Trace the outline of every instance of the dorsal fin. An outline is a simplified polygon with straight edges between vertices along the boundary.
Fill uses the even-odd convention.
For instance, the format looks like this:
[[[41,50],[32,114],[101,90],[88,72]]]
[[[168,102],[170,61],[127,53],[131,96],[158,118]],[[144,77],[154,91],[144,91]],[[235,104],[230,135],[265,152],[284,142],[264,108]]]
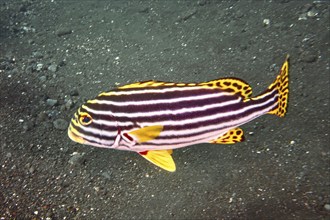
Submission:
[[[195,86],[199,84],[195,83],[181,83],[167,82],[159,81],[149,80],[151,81],[147,81],[132,83],[133,84],[124,85],[120,87],[118,87],[118,89],[122,89],[139,88],[153,87],[168,86],[175,86],[179,87],[190,86]]]
[[[155,81],[152,80],[148,81],[138,82],[126,85],[119,87],[118,88],[118,89],[122,89],[139,88],[151,87],[168,86],[175,85],[175,83],[165,82],[159,81]]]
[[[242,80],[237,78],[224,78],[220,79],[214,80],[207,82],[203,82],[196,85],[210,88],[218,88],[224,91],[231,93],[236,94],[244,98],[245,99],[250,98],[252,94],[252,89],[249,84],[248,84]]]
[[[213,80],[208,82],[198,83],[180,83],[168,82],[149,80],[151,81],[138,82],[118,87],[118,89],[123,89],[140,88],[168,86],[187,87],[192,87],[194,86],[210,88],[220,89],[227,92],[239,95],[245,99],[250,98],[252,94],[252,90],[250,86],[245,82],[244,81],[237,78],[223,78],[221,79]]]

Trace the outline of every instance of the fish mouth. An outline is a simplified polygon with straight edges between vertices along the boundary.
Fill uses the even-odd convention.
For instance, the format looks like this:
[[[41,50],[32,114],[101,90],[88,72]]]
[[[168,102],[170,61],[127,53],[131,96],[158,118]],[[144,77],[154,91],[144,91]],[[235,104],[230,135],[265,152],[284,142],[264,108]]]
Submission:
[[[71,140],[78,143],[83,144],[87,142],[82,138],[74,133],[70,128],[69,126],[68,131],[68,135]]]

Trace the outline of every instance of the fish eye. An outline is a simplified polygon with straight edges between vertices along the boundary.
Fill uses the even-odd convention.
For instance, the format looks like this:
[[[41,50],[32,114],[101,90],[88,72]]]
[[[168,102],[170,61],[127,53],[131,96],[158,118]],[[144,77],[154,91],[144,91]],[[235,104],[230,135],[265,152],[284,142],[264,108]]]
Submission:
[[[79,122],[83,125],[88,125],[92,122],[92,118],[89,114],[85,113],[81,113],[79,117]]]

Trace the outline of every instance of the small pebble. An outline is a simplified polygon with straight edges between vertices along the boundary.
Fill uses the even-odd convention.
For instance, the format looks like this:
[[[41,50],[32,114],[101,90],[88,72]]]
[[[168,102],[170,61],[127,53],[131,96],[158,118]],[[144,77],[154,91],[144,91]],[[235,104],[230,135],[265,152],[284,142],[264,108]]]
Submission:
[[[33,54],[33,58],[34,57],[38,59],[39,59],[43,58],[43,54],[42,53],[37,51],[38,52],[33,52],[32,56]]]
[[[67,29],[63,28],[64,29],[60,29],[56,31],[56,35],[60,37],[66,35],[73,33],[72,32],[72,30],[71,29]]]
[[[29,173],[33,173],[35,170],[36,169],[32,166],[30,167],[29,167],[28,171],[29,169]]]
[[[46,101],[47,105],[51,106],[55,106],[58,102],[57,100],[53,99],[47,99]]]
[[[307,12],[307,16],[310,17],[315,17],[319,14],[318,13],[315,9],[311,9],[311,10]]]
[[[264,19],[263,22],[264,26],[269,26],[270,24],[270,19]]]
[[[66,65],[66,61],[65,60],[61,60],[59,63],[60,68],[61,67]]]
[[[48,70],[52,72],[56,72],[58,68],[59,67],[55,64],[51,64],[48,68]]]
[[[38,71],[42,70],[43,66],[43,64],[42,63],[38,63],[36,66],[36,70]]]
[[[304,14],[300,14],[298,18],[298,20],[307,20],[307,18],[306,13],[302,13]]]
[[[197,1],[197,3],[199,6],[203,6],[207,4],[209,2],[206,0],[201,0]]]
[[[242,11],[238,10],[235,15],[236,18],[241,18],[245,15],[244,14]]]
[[[27,66],[25,70],[25,72],[29,74],[33,73],[36,69],[36,65],[34,64]]]
[[[74,89],[70,91],[70,96],[78,96],[79,94],[78,90],[76,89]]]
[[[40,76],[39,79],[41,82],[45,82],[47,79],[47,77],[45,76]]]
[[[278,72],[277,71],[277,69],[278,69],[276,64],[272,64],[271,66],[270,64],[269,70],[273,72],[274,71]]]
[[[330,204],[325,204],[324,206],[325,210],[330,211]]]
[[[17,70],[19,69],[15,68],[7,72],[10,73],[12,75],[14,75],[20,72]]]
[[[109,171],[104,171],[104,173],[103,171],[101,175],[106,179],[110,180],[111,178],[111,172]]]
[[[56,119],[53,123],[53,125],[56,129],[61,130],[66,130],[68,127],[68,122],[63,119]]]
[[[34,123],[32,121],[28,121],[28,122],[23,123],[23,128],[24,132],[31,130],[34,126]]]
[[[54,109],[52,110],[47,112],[47,116],[50,118],[55,118],[59,116],[60,112]]]
[[[66,104],[65,102],[65,107],[67,110],[71,109],[72,105],[73,107],[73,102],[70,98],[69,100],[67,100]]]
[[[21,12],[27,12],[27,6],[25,5],[20,5],[19,10]]]
[[[300,55],[299,57],[302,62],[308,63],[312,63],[316,61],[318,57],[317,52],[312,50],[304,50]],[[311,40],[307,38],[305,38],[307,39],[303,42],[307,45],[312,44],[309,41]]]
[[[73,165],[77,165],[81,164],[81,165],[85,163],[85,159],[83,157],[85,153],[83,153],[73,152],[71,156],[71,157],[68,162],[69,162],[69,164]]]
[[[48,117],[46,113],[45,112],[41,112],[37,115],[36,122],[37,124],[41,122],[46,121]]]
[[[149,13],[150,9],[148,7],[144,7],[146,8],[143,8],[137,11],[140,13]]]
[[[191,9],[187,11],[186,11],[179,16],[177,21],[185,21],[192,17],[193,16],[197,13],[197,9]]]
[[[307,52],[303,52],[301,55],[301,60],[304,62],[308,63],[312,63],[316,61],[318,57],[317,56],[316,54],[312,53],[313,52],[305,51]]]

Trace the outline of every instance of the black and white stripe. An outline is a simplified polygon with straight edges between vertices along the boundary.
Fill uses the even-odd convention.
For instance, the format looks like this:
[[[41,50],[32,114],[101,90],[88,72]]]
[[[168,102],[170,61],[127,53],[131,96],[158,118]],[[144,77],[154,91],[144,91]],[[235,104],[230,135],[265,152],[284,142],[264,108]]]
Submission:
[[[88,113],[94,120],[90,125],[82,126],[79,122],[71,124],[74,129],[78,131],[80,136],[89,144],[102,147],[115,147],[119,149],[138,151],[165,149],[171,149],[195,144],[208,142],[215,139],[225,133],[229,130],[254,119],[277,107],[278,94],[276,90],[272,90],[267,92],[256,100],[251,100],[245,103],[243,98],[237,95],[226,92],[216,88],[190,87],[178,87],[172,86],[120,89],[106,93],[100,94],[96,99],[88,101],[85,105],[82,106],[80,111]],[[164,129],[157,138],[147,142],[128,146],[127,141],[120,141],[118,137],[118,132],[125,133],[151,125],[163,125]]]

